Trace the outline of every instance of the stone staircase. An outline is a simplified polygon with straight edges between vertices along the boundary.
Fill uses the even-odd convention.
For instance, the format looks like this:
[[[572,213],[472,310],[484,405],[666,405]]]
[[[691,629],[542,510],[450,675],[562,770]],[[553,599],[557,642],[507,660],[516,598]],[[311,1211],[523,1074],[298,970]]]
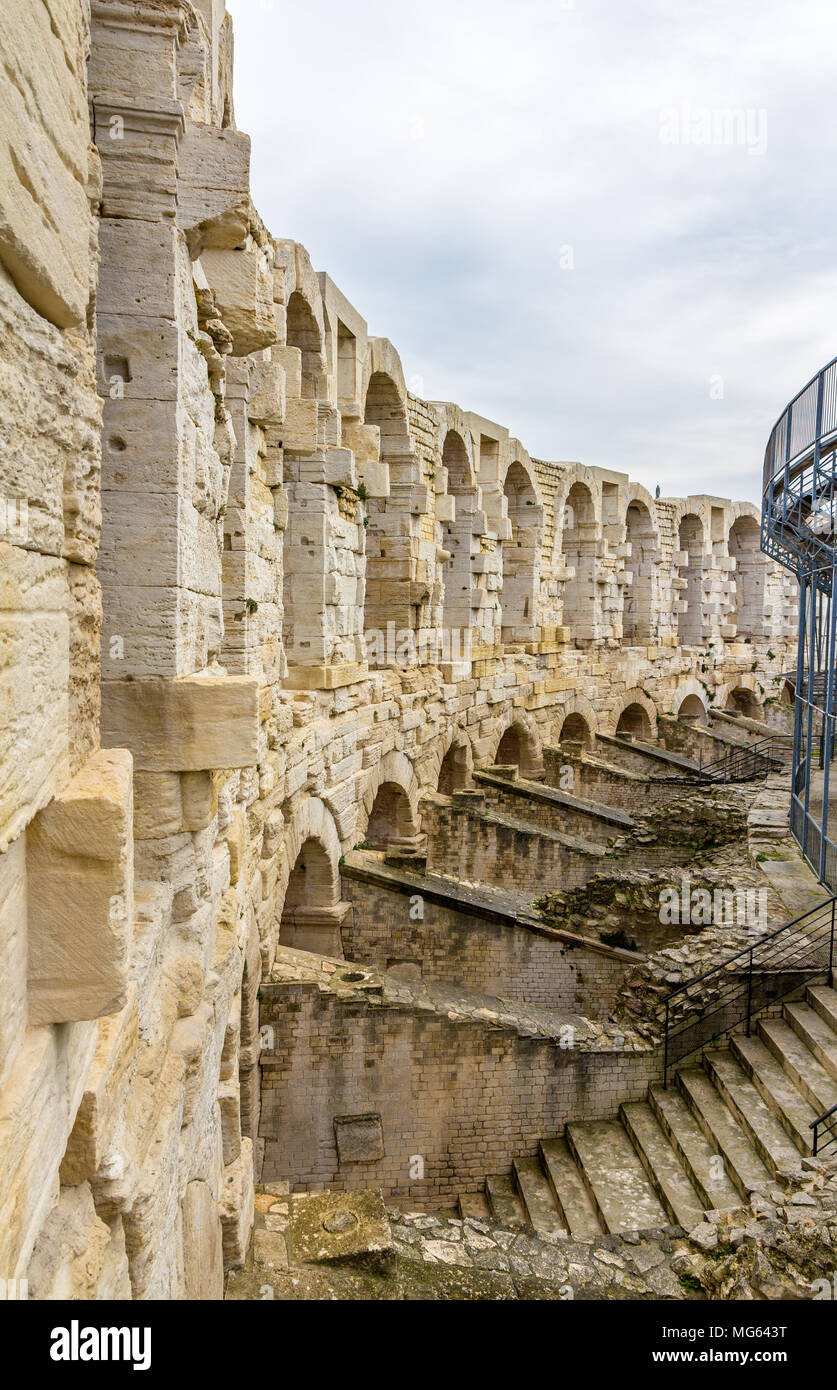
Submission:
[[[492,1218],[511,1227],[531,1225],[538,1234],[567,1234],[575,1239],[676,1225],[691,1231],[708,1210],[730,1210],[746,1200],[749,1192],[771,1183],[781,1170],[799,1170],[803,1156],[812,1154],[810,1122],[837,1103],[837,989],[810,985],[802,999],[785,1003],[780,1016],[761,1017],[751,1037],[733,1035],[728,1049],[707,1049],[699,1060],[674,1074],[668,1089],[652,1084],[645,1101],[622,1104],[618,1119],[569,1123],[563,1138],[541,1139],[538,1155],[514,1160],[512,1175],[487,1178],[484,1193],[460,1196],[460,1215]]]

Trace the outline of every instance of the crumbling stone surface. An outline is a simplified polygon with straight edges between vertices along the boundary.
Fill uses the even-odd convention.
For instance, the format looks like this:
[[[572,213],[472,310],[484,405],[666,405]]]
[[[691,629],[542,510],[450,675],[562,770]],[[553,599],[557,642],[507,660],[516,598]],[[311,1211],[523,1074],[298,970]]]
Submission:
[[[280,1267],[270,1260],[271,1244],[257,1239],[245,1270],[229,1277],[227,1298],[356,1298],[401,1299],[425,1285],[433,1288],[436,1273],[455,1273],[457,1279],[429,1297],[588,1300],[620,1299],[738,1301],[832,1298],[837,1230],[837,1163],[811,1163],[806,1173],[752,1197],[733,1212],[710,1213],[701,1226],[688,1234],[677,1227],[576,1240],[560,1234],[548,1238],[502,1227],[493,1221],[390,1209],[387,1214],[393,1260],[371,1272],[348,1260],[342,1269],[306,1278],[302,1260],[292,1259]],[[275,1198],[267,1194],[265,1221],[287,1230],[297,1202],[313,1198]],[[325,1203],[343,1199],[326,1192],[317,1199]]]

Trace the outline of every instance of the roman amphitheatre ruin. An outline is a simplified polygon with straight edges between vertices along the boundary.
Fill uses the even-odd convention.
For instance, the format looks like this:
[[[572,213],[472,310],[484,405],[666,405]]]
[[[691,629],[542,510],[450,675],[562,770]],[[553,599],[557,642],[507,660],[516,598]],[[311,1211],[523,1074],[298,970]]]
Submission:
[[[2,667],[0,810],[0,1275],[39,1299],[334,1298],[371,1263],[377,1296],[496,1297],[776,1298],[824,1273],[837,1219],[832,1112],[837,1098],[833,898],[789,818],[799,628],[796,574],[763,552],[760,509],[714,496],[654,497],[622,472],[534,458],[506,427],[458,405],[411,394],[398,353],[296,242],[265,226],[250,196],[250,139],[234,125],[231,23],[222,0],[12,0],[0,9],[0,384],[0,660]]]

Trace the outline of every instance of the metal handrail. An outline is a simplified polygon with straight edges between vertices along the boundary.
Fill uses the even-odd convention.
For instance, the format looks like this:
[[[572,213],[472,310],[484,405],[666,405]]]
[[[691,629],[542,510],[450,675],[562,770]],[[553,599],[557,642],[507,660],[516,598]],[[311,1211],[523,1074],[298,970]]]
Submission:
[[[837,1130],[833,1130],[829,1127],[831,1138],[824,1144],[820,1143],[819,1127],[833,1117],[837,1122],[837,1103],[832,1108],[812,1121],[808,1127],[813,1131],[812,1147],[813,1157],[817,1156],[818,1152],[822,1152],[832,1144],[837,1144]]]
[[[663,1085],[667,1085],[669,1068],[675,1062],[744,1022],[748,1037],[752,1019],[761,1007],[791,993],[800,986],[799,976],[824,973],[829,980],[834,964],[836,899],[833,895],[821,904],[771,932],[702,973],[671,990],[665,999]],[[704,1007],[697,1017],[674,1021],[672,1017],[673,1001],[706,982],[715,976],[720,983],[710,1007]],[[787,933],[813,921],[815,936],[789,939]],[[701,1034],[691,1045],[679,1046],[691,1031]],[[827,960],[816,958],[816,947],[824,948],[828,942]],[[719,1013],[722,1020],[706,1031],[706,1023]],[[756,976],[762,981],[758,1000],[754,986]],[[744,967],[740,972],[735,969],[739,963]]]
[[[754,744],[727,749],[721,757],[710,763],[703,763],[702,748],[699,754],[699,776],[708,778],[715,781],[728,781],[737,776],[754,775],[758,772],[767,772],[782,762],[792,751],[790,745],[776,737],[768,737]],[[751,775],[745,772],[752,766]]]

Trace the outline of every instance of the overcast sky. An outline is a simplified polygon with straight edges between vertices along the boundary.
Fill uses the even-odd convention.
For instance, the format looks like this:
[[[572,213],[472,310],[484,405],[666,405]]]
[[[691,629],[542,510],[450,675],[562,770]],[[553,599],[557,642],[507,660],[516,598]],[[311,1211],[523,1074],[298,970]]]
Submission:
[[[273,233],[301,241],[378,334],[396,344],[411,389],[428,398],[451,400],[509,426],[534,456],[618,468],[668,495],[702,492],[758,500],[761,459],[770,427],[789,398],[837,351],[835,229],[835,0],[421,0],[228,0],[236,33],[236,122],[253,137],[252,189],[257,206]]]

